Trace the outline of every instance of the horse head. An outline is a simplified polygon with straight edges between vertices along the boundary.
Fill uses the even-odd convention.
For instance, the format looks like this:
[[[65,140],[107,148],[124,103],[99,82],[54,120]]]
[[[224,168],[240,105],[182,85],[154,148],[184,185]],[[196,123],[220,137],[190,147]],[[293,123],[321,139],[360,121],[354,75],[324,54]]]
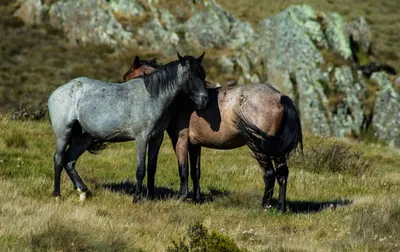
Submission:
[[[205,109],[209,101],[208,92],[206,88],[208,83],[205,81],[206,75],[205,71],[201,63],[205,53],[204,51],[201,56],[197,58],[192,56],[185,55],[183,58],[178,52],[178,56],[180,67],[178,67],[178,73],[182,79],[185,84],[183,92],[189,95],[189,96],[197,106],[198,110]]]
[[[147,61],[146,60],[142,60],[137,56],[135,56],[134,60],[131,66],[127,72],[123,75],[123,82],[125,82],[132,79],[143,75],[152,73],[155,69],[161,66],[157,64],[157,59],[155,58],[151,60]]]

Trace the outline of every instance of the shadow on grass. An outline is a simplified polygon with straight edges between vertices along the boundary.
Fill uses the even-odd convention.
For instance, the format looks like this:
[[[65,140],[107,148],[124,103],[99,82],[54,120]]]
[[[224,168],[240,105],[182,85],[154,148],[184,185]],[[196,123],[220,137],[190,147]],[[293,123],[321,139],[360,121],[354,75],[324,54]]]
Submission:
[[[287,201],[287,205],[288,209],[291,213],[316,213],[322,211],[326,209],[335,209],[340,206],[346,206],[352,204],[352,200],[342,199],[341,200],[337,199],[339,200],[323,201],[319,202],[317,201]]]
[[[135,190],[135,184],[128,181],[117,183],[101,183],[96,185],[96,187],[100,187],[113,192],[121,193],[134,196]],[[155,186],[155,200],[172,199],[179,199],[180,197],[178,191],[165,187],[159,187]],[[200,202],[195,202],[197,203],[213,202],[216,197],[221,197],[228,196],[229,192],[220,190],[215,188],[209,188],[209,193],[205,194],[201,194]],[[193,194],[189,193],[189,202],[193,198]],[[147,188],[143,189],[145,195],[147,192]]]
[[[287,201],[287,208],[290,213],[303,213],[303,214],[320,212],[326,209],[335,209],[340,206],[344,206],[352,204],[352,200],[342,199],[336,199],[338,200],[322,201]],[[135,184],[128,181],[117,183],[103,183],[97,184],[97,186],[113,192],[126,194],[134,196],[133,195],[135,191]],[[177,190],[173,190],[169,188],[165,187],[155,187],[155,200],[174,199],[179,199],[180,197]],[[224,191],[214,188],[208,188],[209,193],[201,195],[201,199],[200,202],[195,202],[201,204],[207,202],[213,202],[216,198],[221,197],[225,197],[230,195],[229,191]],[[277,200],[273,198],[272,204],[275,209],[278,204]],[[236,205],[234,200],[229,200],[229,205],[234,206]],[[192,199],[193,194],[189,194],[188,202],[193,202]],[[236,202],[239,206],[248,206],[243,202]],[[146,187],[144,190],[144,194],[148,193]]]

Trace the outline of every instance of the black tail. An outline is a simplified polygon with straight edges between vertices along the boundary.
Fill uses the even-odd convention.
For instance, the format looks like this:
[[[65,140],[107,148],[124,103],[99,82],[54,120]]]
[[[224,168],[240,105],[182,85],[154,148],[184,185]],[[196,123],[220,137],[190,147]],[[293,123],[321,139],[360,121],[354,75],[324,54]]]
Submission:
[[[91,145],[86,150],[92,154],[98,154],[103,150],[107,148],[109,144],[105,142],[100,139],[95,139]],[[75,123],[72,128],[72,134],[77,136],[82,134],[83,130],[79,122],[75,122]]]
[[[92,144],[88,147],[87,151],[92,154],[98,154],[109,146],[109,143],[103,142],[101,140],[95,139]]]
[[[292,151],[299,149],[301,153],[303,150],[303,144],[301,124],[298,114],[292,100],[288,96],[282,95],[280,101],[284,106],[284,117],[279,130],[275,136],[270,136],[258,128],[255,124],[251,122],[242,115],[238,115],[239,120],[235,123],[240,133],[246,140],[249,147],[253,152],[255,157],[262,166],[272,157],[288,157]]]

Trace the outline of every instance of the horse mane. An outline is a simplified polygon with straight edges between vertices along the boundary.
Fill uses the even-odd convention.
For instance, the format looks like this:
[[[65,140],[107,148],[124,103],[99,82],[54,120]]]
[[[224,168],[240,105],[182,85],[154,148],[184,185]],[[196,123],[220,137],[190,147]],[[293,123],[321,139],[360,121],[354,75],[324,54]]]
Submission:
[[[158,58],[152,58],[154,59],[146,60],[141,60],[138,62],[142,65],[143,65],[149,66],[155,69],[160,68],[162,65],[163,67],[162,61]]]
[[[139,78],[141,78],[144,80],[145,86],[148,92],[153,96],[158,97],[160,93],[171,89],[175,86],[177,82],[175,81],[177,77],[177,69],[180,61],[174,61],[164,65],[158,65],[153,72],[149,74],[145,74]]]

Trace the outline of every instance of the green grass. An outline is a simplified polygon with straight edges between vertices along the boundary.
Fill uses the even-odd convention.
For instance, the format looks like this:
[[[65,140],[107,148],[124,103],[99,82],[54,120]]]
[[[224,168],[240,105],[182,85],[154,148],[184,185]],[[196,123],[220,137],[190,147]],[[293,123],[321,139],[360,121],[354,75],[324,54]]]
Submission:
[[[293,156],[290,161],[290,174],[288,188],[289,213],[283,214],[273,209],[263,211],[261,204],[263,188],[262,173],[246,147],[228,151],[206,149],[202,150],[202,167],[201,188],[207,201],[198,205],[175,198],[179,185],[178,168],[169,140],[166,136],[160,153],[156,178],[157,193],[163,195],[163,199],[132,204],[132,193],[135,174],[135,142],[114,144],[98,155],[83,154],[76,167],[95,196],[85,203],[80,203],[68,177],[64,172],[62,178],[62,201],[56,202],[52,197],[54,137],[47,119],[39,121],[15,121],[4,115],[0,115],[0,251],[7,251],[163,251],[188,235],[188,228],[199,222],[215,236],[229,237],[241,250],[258,251],[398,251],[400,246],[399,207],[400,187],[400,152],[376,143],[355,143],[347,140],[306,136],[304,157]],[[34,108],[47,97],[51,90],[71,79],[82,75],[104,80],[118,82],[129,67],[135,54],[147,58],[159,56],[167,61],[161,52],[140,51],[134,46],[120,50],[102,46],[72,47],[58,32],[45,27],[28,28],[11,15],[10,8],[6,7],[10,0],[0,2],[0,32],[6,39],[0,39],[0,109],[8,111],[24,111],[25,107]],[[308,4],[319,10],[339,12],[348,21],[361,15],[366,17],[372,28],[374,56],[379,63],[388,63],[400,70],[398,34],[397,34],[399,1],[325,1],[309,0]],[[222,5],[256,27],[259,20],[278,13],[292,3],[301,3],[296,0],[279,1],[221,1]],[[209,80],[222,82],[235,76],[219,76],[217,62],[221,53],[228,54],[233,52],[210,50],[206,55],[204,64],[207,70]],[[170,2],[160,1],[167,8],[173,8]]]
[[[83,251],[91,250],[100,251],[118,250],[133,251],[163,251],[185,237],[190,226],[200,223],[209,230],[211,236],[229,237],[241,249],[252,251],[311,251],[322,250],[357,251],[396,250],[400,236],[400,228],[397,224],[400,208],[398,201],[400,194],[400,151],[375,144],[361,144],[332,138],[322,139],[306,134],[306,145],[304,158],[293,156],[290,162],[290,174],[288,188],[289,213],[283,214],[273,209],[265,210],[261,209],[261,199],[264,186],[260,169],[246,147],[227,151],[203,149],[201,187],[207,201],[201,205],[182,201],[175,197],[179,186],[179,179],[176,162],[168,136],[164,141],[160,153],[156,178],[157,193],[164,195],[162,199],[152,201],[146,200],[140,204],[132,204],[132,187],[135,175],[135,142],[114,144],[98,155],[83,154],[77,165],[78,170],[94,195],[89,201],[80,204],[69,179],[63,171],[61,190],[63,199],[59,202],[52,198],[54,137],[48,121],[14,121],[3,115],[0,120],[0,126],[8,137],[13,131],[24,136],[25,146],[7,144],[9,137],[0,138],[0,250]],[[347,167],[353,171],[329,169],[317,170],[308,167],[312,159],[326,154],[325,150],[338,144],[349,152],[337,154],[333,158],[348,158],[357,153],[362,153],[362,159],[368,161],[368,170]],[[320,146],[321,151],[312,151],[306,146]]]

